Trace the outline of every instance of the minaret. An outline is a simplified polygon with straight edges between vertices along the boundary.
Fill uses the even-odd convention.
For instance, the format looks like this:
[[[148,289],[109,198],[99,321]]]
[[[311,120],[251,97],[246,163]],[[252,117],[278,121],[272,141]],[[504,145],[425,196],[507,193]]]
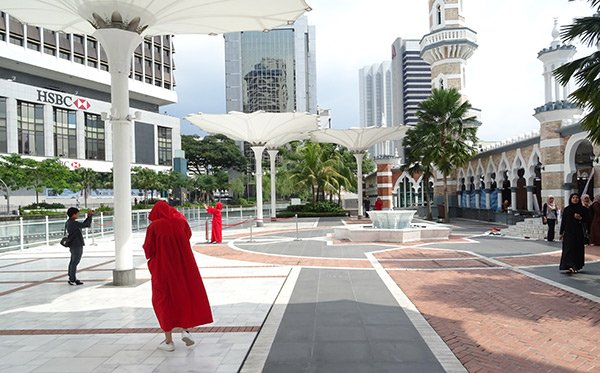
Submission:
[[[421,38],[421,58],[431,65],[432,88],[455,88],[463,93],[466,86],[466,65],[467,61],[478,47],[476,32],[466,27],[463,11],[463,0],[429,0],[430,14],[430,33]]]
[[[536,108],[534,116],[540,123],[540,141],[541,161],[543,165],[542,178],[542,199],[545,200],[548,195],[553,194],[558,204],[564,207],[572,188],[570,183],[563,183],[564,145],[559,132],[563,121],[572,121],[576,115],[581,115],[582,111],[576,104],[566,101],[572,89],[571,84],[562,86],[555,77],[553,73],[555,69],[571,61],[576,52],[576,48],[571,45],[561,44],[559,37],[558,21],[555,19],[552,34],[553,40],[549,48],[542,49],[538,54],[538,59],[542,61],[544,66],[545,105]],[[563,196],[551,191],[563,190]]]

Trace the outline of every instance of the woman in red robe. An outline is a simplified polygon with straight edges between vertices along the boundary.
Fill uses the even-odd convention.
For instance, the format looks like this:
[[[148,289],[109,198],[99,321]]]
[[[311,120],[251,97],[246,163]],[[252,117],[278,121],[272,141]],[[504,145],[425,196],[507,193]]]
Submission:
[[[143,246],[151,275],[152,293],[152,304],[161,328],[165,334],[165,339],[157,348],[171,352],[175,349],[172,334],[173,329],[182,328],[181,339],[188,347],[195,343],[187,329],[213,322],[212,313],[206,292],[190,244],[191,230],[183,215],[163,201],[159,201],[154,206],[149,215],[150,224],[147,229],[145,241]]]
[[[378,197],[374,205],[375,210],[382,210],[383,206],[383,202],[381,198]]]
[[[212,222],[211,243],[222,243],[222,214],[221,216],[222,204],[219,202],[217,202],[214,208],[206,205],[205,203],[204,207],[209,214],[213,215]]]

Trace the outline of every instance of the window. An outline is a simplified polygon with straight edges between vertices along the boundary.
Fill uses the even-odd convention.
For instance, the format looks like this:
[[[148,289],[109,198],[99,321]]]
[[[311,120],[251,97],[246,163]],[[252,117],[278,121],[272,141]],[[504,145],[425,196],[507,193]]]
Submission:
[[[165,165],[169,166],[172,165],[172,128],[160,127],[159,125],[158,130],[158,165]]]
[[[436,15],[437,25],[441,25],[442,23],[442,9],[441,5],[438,4],[436,7]]]
[[[59,55],[59,57],[63,59],[70,60],[70,53],[68,52],[66,52],[62,50],[60,50]]]
[[[19,101],[17,103],[17,121],[18,143],[18,153],[23,154],[37,156],[44,156],[44,106],[40,104],[35,104],[27,102]]]
[[[7,153],[7,114],[6,97],[0,97],[0,153]]]
[[[85,113],[85,154],[86,159],[90,159],[105,160],[105,130],[104,121],[102,121],[100,116],[95,114]]]
[[[54,136],[55,156],[73,158],[77,158],[77,144],[76,131],[77,127],[76,118],[76,111],[59,108],[54,107]]]
[[[52,48],[53,47],[44,46],[44,53],[52,55],[56,55],[56,49]]]

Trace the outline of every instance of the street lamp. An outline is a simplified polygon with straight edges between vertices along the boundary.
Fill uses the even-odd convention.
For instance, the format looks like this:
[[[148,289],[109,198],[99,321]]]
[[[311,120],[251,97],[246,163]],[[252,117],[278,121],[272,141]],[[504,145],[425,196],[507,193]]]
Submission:
[[[9,201],[10,196],[9,189],[6,183],[1,179],[0,180],[0,181],[4,186],[6,190],[7,208],[7,215],[11,214],[10,213],[10,199]]]

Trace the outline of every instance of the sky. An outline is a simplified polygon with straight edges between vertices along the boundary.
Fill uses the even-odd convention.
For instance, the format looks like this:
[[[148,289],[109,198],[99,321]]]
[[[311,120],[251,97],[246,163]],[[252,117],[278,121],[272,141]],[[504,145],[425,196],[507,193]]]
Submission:
[[[565,0],[463,0],[467,26],[477,32],[479,48],[468,61],[466,74],[467,86],[466,93],[472,105],[482,110],[482,125],[478,132],[480,140],[496,141],[539,130],[539,124],[533,116],[534,108],[544,104],[543,65],[537,58],[537,53],[551,44],[554,18],[558,18],[559,25],[571,24],[573,18],[593,14],[590,4],[583,0],[572,2]],[[429,31],[428,0],[306,0],[313,10],[307,13],[309,24],[316,27],[317,99],[319,107],[332,109],[332,128],[359,127],[359,107],[358,72],[360,68],[391,59],[391,45],[396,38],[419,39]],[[178,103],[162,107],[161,111],[183,119],[188,114],[200,112],[214,114],[225,113],[224,41],[222,36],[179,35],[174,38],[176,69],[174,73],[177,85]],[[182,134],[200,133],[198,128],[182,120]],[[578,51],[576,58],[587,54],[592,50],[576,44]]]

